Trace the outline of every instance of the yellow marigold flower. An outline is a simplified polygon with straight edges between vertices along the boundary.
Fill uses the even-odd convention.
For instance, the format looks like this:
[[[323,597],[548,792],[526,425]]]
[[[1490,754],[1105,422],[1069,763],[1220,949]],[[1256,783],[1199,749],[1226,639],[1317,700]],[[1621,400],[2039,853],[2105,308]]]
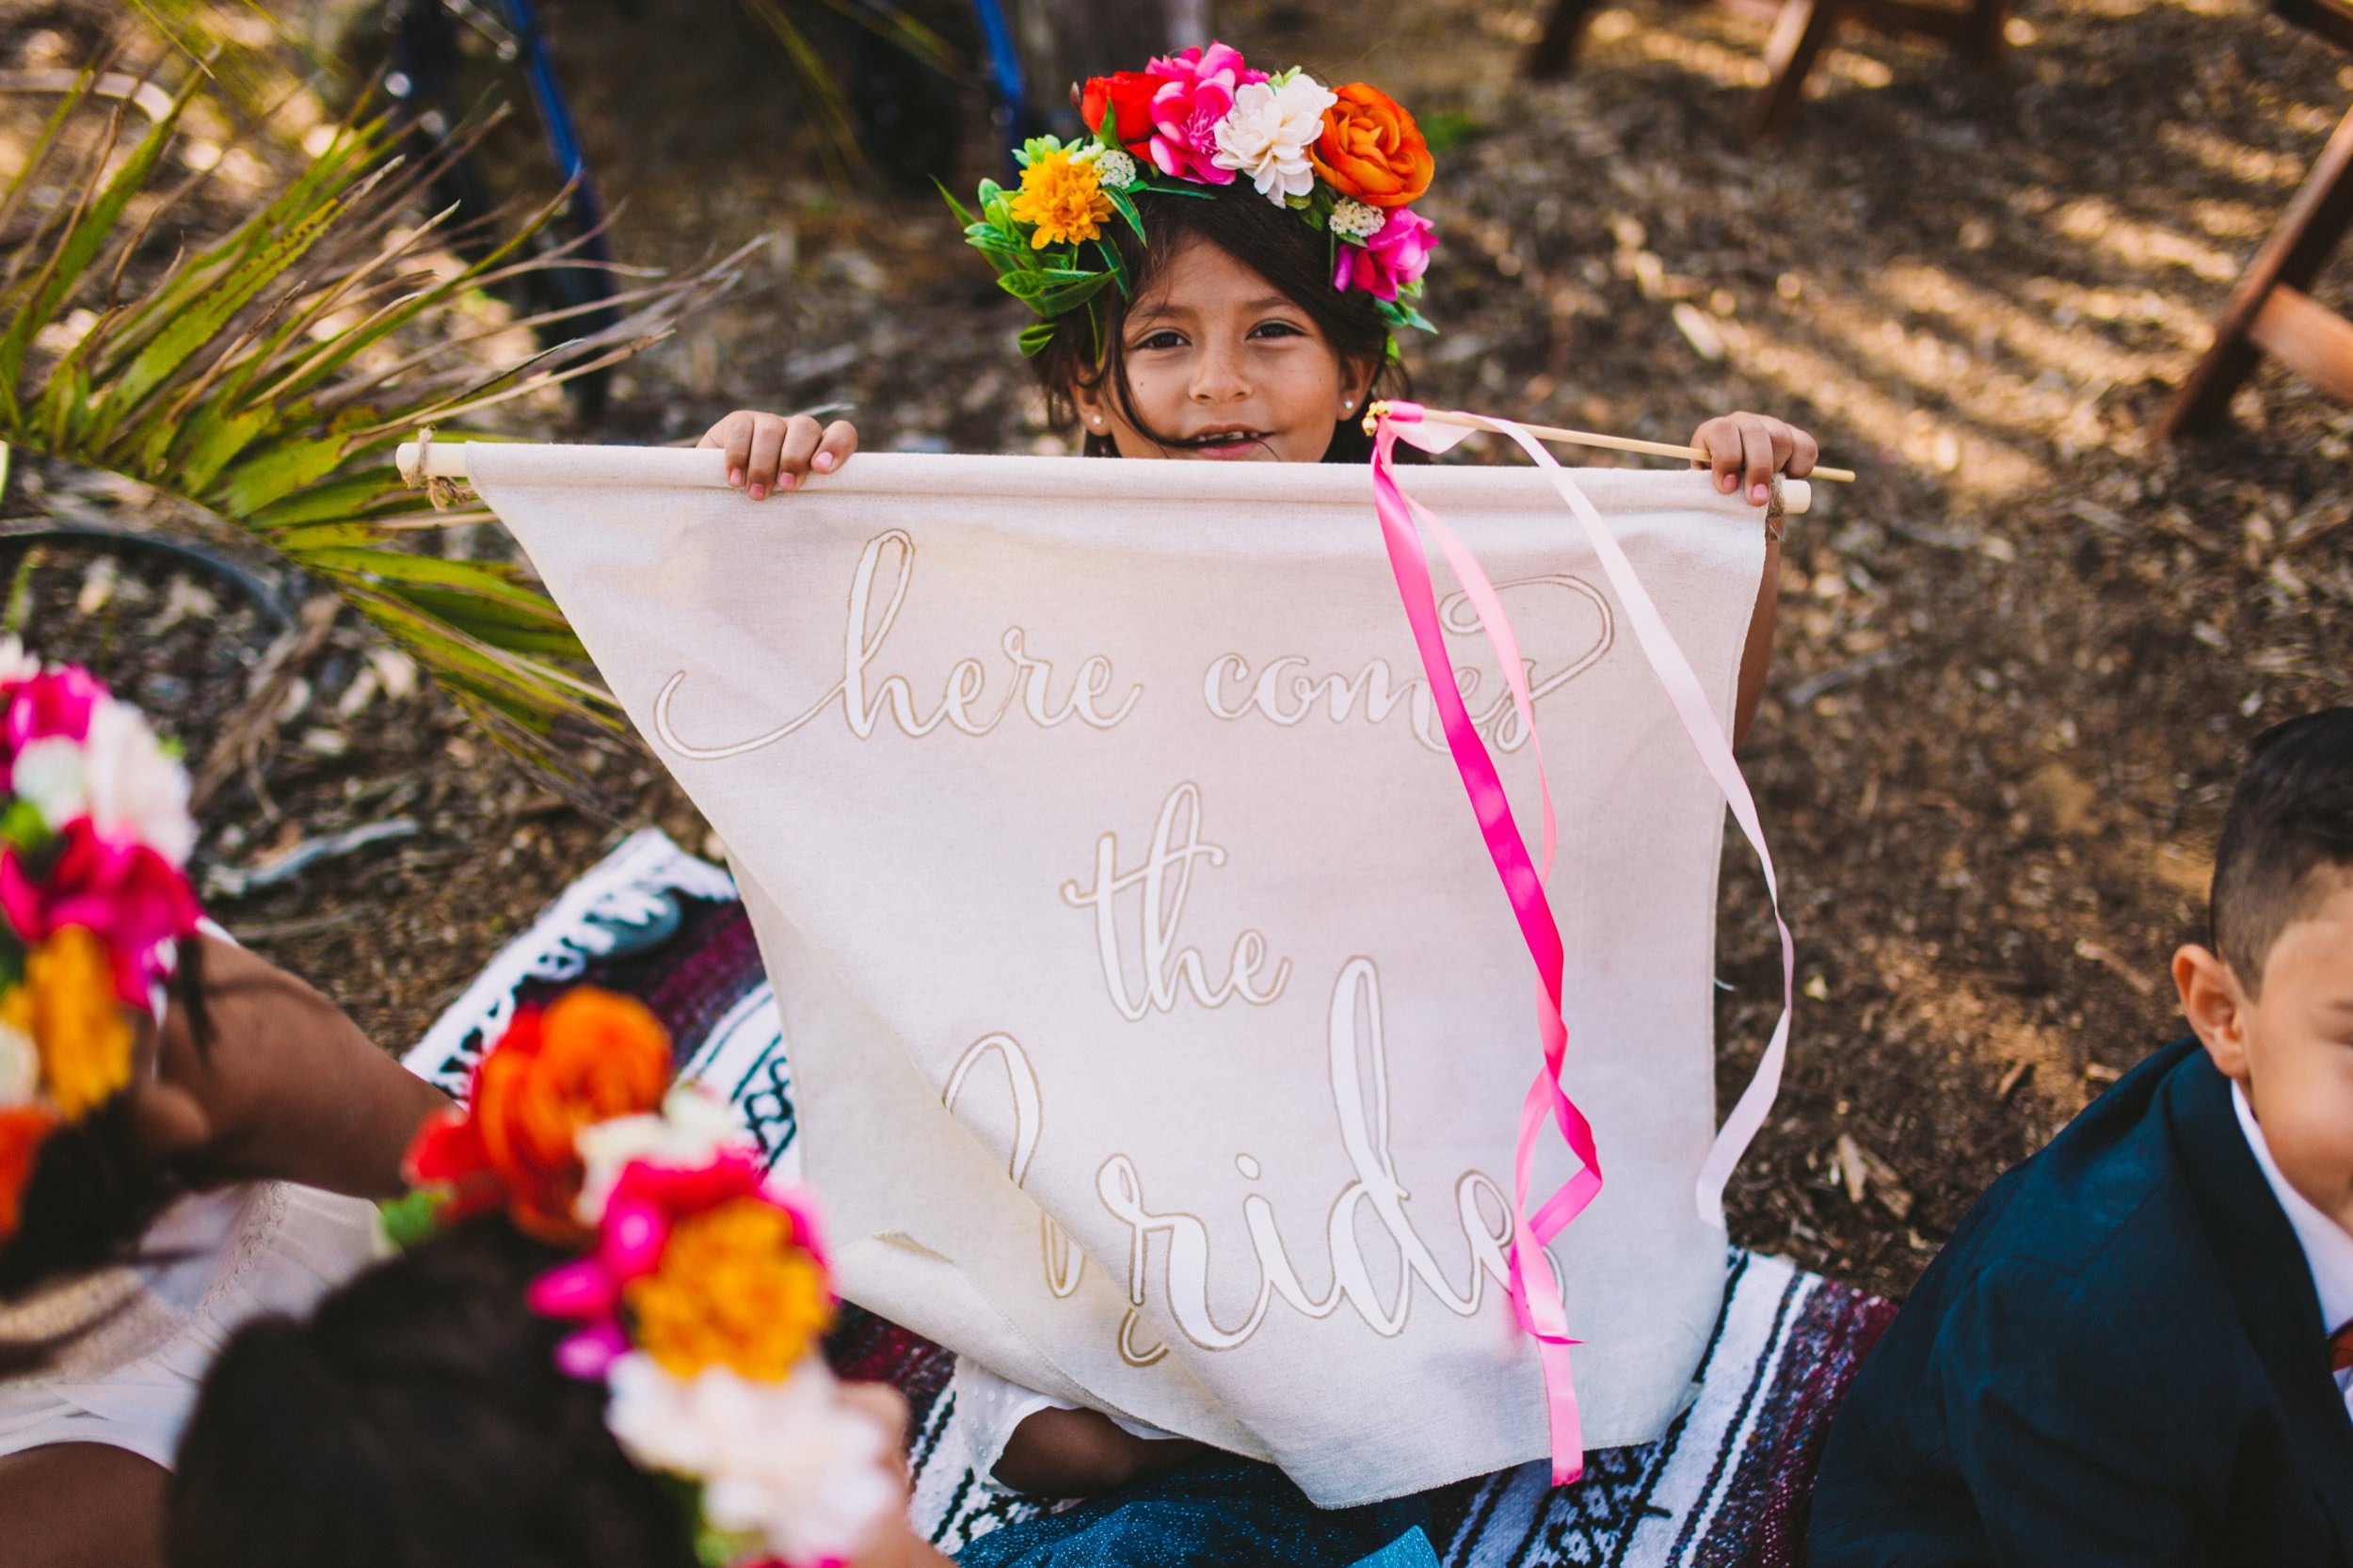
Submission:
[[[1036,225],[1032,239],[1032,248],[1097,238],[1114,210],[1092,162],[1075,160],[1069,152],[1058,151],[1036,155],[1023,172],[1020,186],[1009,202],[1011,214],[1017,221]]]
[[[671,1374],[686,1379],[712,1366],[724,1366],[751,1381],[780,1381],[802,1358],[831,1320],[831,1301],[823,1271],[811,1255],[795,1243],[793,1222],[782,1209],[755,1198],[743,1196],[680,1222],[664,1245],[659,1270],[628,1285],[625,1291],[637,1346]]]
[[[130,1084],[136,1036],[116,995],[111,959],[104,940],[85,927],[68,926],[30,950],[26,959],[24,984],[7,1000],[10,1019],[33,1036],[42,1062],[44,1087],[59,1113],[67,1122],[80,1119]]]

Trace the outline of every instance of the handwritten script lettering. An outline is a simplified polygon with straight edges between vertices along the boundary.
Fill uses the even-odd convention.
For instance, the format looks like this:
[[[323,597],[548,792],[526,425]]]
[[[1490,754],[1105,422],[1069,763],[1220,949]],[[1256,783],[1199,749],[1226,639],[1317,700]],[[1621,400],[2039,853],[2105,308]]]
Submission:
[[[1114,1008],[1129,1022],[1141,1021],[1152,1012],[1173,1012],[1180,984],[1204,1008],[1217,1009],[1237,997],[1254,1005],[1267,1005],[1281,997],[1291,972],[1289,959],[1279,960],[1261,981],[1270,954],[1264,936],[1246,929],[1235,940],[1225,980],[1211,983],[1198,949],[1175,947],[1196,861],[1224,866],[1227,851],[1202,839],[1200,788],[1191,781],[1178,784],[1163,800],[1144,863],[1130,870],[1119,870],[1117,835],[1106,832],[1097,839],[1093,885],[1081,888],[1075,879],[1063,883],[1060,896],[1069,907],[1093,910],[1101,971]],[[1130,994],[1116,906],[1121,894],[1140,890],[1140,935],[1144,992],[1140,999]]]
[[[1332,724],[1343,724],[1361,713],[1365,723],[1379,725],[1402,703],[1410,705],[1412,732],[1430,751],[1444,752],[1447,746],[1425,678],[1417,675],[1400,680],[1385,659],[1370,659],[1353,675],[1315,670],[1307,657],[1289,653],[1255,665],[1241,653],[1228,652],[1212,661],[1204,673],[1201,696],[1208,710],[1220,720],[1238,721],[1254,714],[1280,728],[1294,728],[1320,713]],[[1525,661],[1532,703],[1554,694],[1607,655],[1614,641],[1614,616],[1608,599],[1583,579],[1557,573],[1497,584],[1498,594],[1517,589],[1557,588],[1589,602],[1599,622],[1593,645],[1568,664],[1546,674],[1532,660]],[[1497,696],[1473,721],[1498,749],[1511,753],[1524,744],[1528,736],[1508,689],[1498,685]],[[1459,592],[1440,602],[1440,618],[1447,633],[1465,637],[1479,631],[1479,618],[1466,595]],[[1466,706],[1475,702],[1482,677],[1476,668],[1457,666],[1456,682]]]
[[[910,739],[927,736],[944,727],[975,738],[992,732],[1017,706],[1032,726],[1051,729],[1075,717],[1093,729],[1109,730],[1132,714],[1144,689],[1132,685],[1107,710],[1103,705],[1115,680],[1110,661],[1098,653],[1080,662],[1063,695],[1055,696],[1052,664],[1030,654],[1021,627],[1006,627],[999,646],[1013,667],[991,707],[984,702],[992,686],[989,668],[981,659],[961,658],[948,669],[936,702],[926,711],[906,677],[869,675],[904,607],[914,572],[915,544],[906,531],[892,528],[867,541],[854,571],[844,624],[842,678],[802,711],[761,733],[739,741],[710,744],[688,742],[677,730],[672,713],[688,672],[673,672],[655,697],[652,723],[658,741],[676,755],[696,761],[723,760],[766,748],[798,732],[838,704],[845,726],[861,740],[872,739],[885,719]],[[890,575],[879,611],[875,606],[878,578],[887,568]]]
[[[942,1105],[953,1115],[974,1068],[993,1056],[1000,1063],[1011,1096],[1012,1124],[1006,1175],[1016,1188],[1023,1187],[1043,1129],[1043,1100],[1036,1071],[1019,1042],[1009,1034],[994,1032],[969,1046],[952,1069],[942,1094]],[[1083,1272],[1084,1255],[1074,1246],[1066,1231],[1049,1215],[1040,1212],[1041,1250],[1048,1291],[1058,1299],[1065,1299],[1076,1292]]]
[[[1231,1324],[1219,1322],[1209,1303],[1210,1231],[1193,1213],[1150,1208],[1137,1164],[1126,1155],[1113,1155],[1098,1169],[1096,1192],[1104,1208],[1129,1228],[1128,1297],[1138,1309],[1147,1302],[1151,1240],[1161,1238],[1168,1313],[1188,1340],[1203,1350],[1232,1350],[1257,1334],[1275,1301],[1314,1320],[1329,1317],[1344,1303],[1379,1335],[1392,1338],[1405,1328],[1417,1283],[1458,1317],[1477,1314],[1487,1279],[1508,1288],[1509,1206],[1497,1183],[1478,1170],[1465,1172],[1455,1184],[1456,1214],[1466,1242],[1466,1279],[1459,1288],[1404,1209],[1408,1194],[1389,1148],[1389,1086],[1377,970],[1369,959],[1357,956],[1344,965],[1336,982],[1328,1019],[1329,1070],[1341,1140],[1354,1176],[1332,1206],[1325,1230],[1331,1282],[1320,1293],[1302,1281],[1269,1201],[1254,1192],[1242,1200],[1245,1224],[1260,1279],[1250,1310]],[[1392,1278],[1379,1281],[1357,1239],[1360,1222],[1367,1217],[1396,1244],[1398,1256]],[[1130,1330],[1123,1328],[1123,1354]]]

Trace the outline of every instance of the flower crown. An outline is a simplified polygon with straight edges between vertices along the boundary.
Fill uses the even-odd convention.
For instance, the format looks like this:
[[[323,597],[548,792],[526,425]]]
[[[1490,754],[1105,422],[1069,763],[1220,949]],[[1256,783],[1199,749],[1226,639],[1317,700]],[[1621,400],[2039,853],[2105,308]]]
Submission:
[[[1375,88],[1358,82],[1329,88],[1296,68],[1273,75],[1247,67],[1238,50],[1215,42],[1084,84],[1080,112],[1092,136],[1066,145],[1052,136],[1030,138],[1014,155],[1022,172],[1015,191],[984,179],[978,187],[978,218],[950,198],[969,243],[990,258],[1001,287],[1046,319],[1018,337],[1024,355],[1041,353],[1051,338],[1054,320],[1082,306],[1091,312],[1106,285],[1128,294],[1130,279],[1106,230],[1115,216],[1144,237],[1133,196],[1144,191],[1196,198],[1246,174],[1260,194],[1329,236],[1334,289],[1366,291],[1392,328],[1433,328],[1416,308],[1435,240],[1432,225],[1409,208],[1430,185],[1433,160],[1413,116]]]
[[[40,1148],[51,1135],[89,1116],[130,1084],[134,1068],[136,1011],[153,1007],[156,985],[168,972],[169,945],[195,932],[201,913],[183,869],[197,839],[186,775],[135,708],[118,700],[85,667],[41,664],[13,636],[0,640],[0,1244],[15,1233]]]
[[[501,1206],[525,1232],[586,1249],[531,1286],[533,1310],[577,1325],[556,1352],[563,1372],[607,1384],[606,1426],[633,1462],[694,1486],[701,1562],[812,1568],[844,1562],[896,1499],[884,1467],[893,1438],[877,1422],[841,1403],[819,1346],[836,1301],[819,1226],[806,1197],[766,1181],[751,1140],[728,1106],[692,1085],[672,1085],[668,1035],[640,1002],[582,986],[543,1010],[525,1009],[476,1066],[468,1109],[442,1113],[422,1131],[408,1160],[419,1194],[388,1211],[388,1227],[412,1236],[431,1224]]]

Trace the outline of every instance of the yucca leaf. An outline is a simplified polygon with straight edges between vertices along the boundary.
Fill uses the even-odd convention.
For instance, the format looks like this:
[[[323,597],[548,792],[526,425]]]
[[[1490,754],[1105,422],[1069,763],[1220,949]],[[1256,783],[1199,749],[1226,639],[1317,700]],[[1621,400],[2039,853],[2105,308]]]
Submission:
[[[388,467],[389,446],[422,424],[489,408],[623,358],[666,334],[683,311],[735,284],[751,246],[678,279],[633,287],[603,303],[623,312],[616,324],[511,364],[452,359],[488,332],[459,312],[478,290],[548,264],[520,252],[550,205],[509,231],[503,216],[483,260],[428,278],[417,254],[475,216],[450,213],[421,224],[404,212],[440,159],[409,162],[392,155],[386,121],[359,115],[242,219],[168,256],[149,244],[148,221],[126,217],[163,165],[171,122],[161,120],[107,170],[117,118],[99,129],[85,74],[0,199],[2,214],[37,180],[70,193],[0,257],[0,304],[11,312],[0,342],[0,444],[133,476],[246,534],[334,588],[373,626],[407,649],[500,744],[576,786],[567,757],[587,734],[619,728],[617,704],[588,675],[580,643],[522,566],[447,558],[424,537],[440,528],[491,521],[481,509],[439,513]],[[71,349],[49,353],[40,328],[78,309],[96,318]],[[173,97],[172,121],[192,100],[193,85]],[[72,156],[81,171],[62,180],[56,166]],[[539,325],[580,313],[553,310]]]

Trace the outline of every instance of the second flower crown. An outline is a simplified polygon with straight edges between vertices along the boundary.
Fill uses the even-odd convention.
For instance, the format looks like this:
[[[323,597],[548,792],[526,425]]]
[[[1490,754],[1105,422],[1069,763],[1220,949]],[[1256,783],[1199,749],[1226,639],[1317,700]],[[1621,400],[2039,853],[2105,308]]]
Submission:
[[[1092,304],[1108,285],[1127,293],[1131,280],[1108,231],[1116,219],[1144,236],[1134,197],[1144,191],[1197,199],[1246,177],[1261,196],[1329,237],[1335,290],[1365,290],[1392,327],[1435,330],[1416,308],[1435,240],[1432,225],[1410,208],[1430,185],[1434,164],[1414,117],[1377,88],[1360,82],[1327,88],[1297,68],[1272,74],[1247,67],[1239,50],[1214,42],[1083,84],[1080,112],[1092,136],[1067,144],[1051,136],[1030,138],[1014,155],[1023,172],[1015,190],[983,180],[977,217],[952,201],[969,243],[989,257],[1002,287],[1046,319],[1019,335],[1024,355],[1042,352],[1061,316]]]

